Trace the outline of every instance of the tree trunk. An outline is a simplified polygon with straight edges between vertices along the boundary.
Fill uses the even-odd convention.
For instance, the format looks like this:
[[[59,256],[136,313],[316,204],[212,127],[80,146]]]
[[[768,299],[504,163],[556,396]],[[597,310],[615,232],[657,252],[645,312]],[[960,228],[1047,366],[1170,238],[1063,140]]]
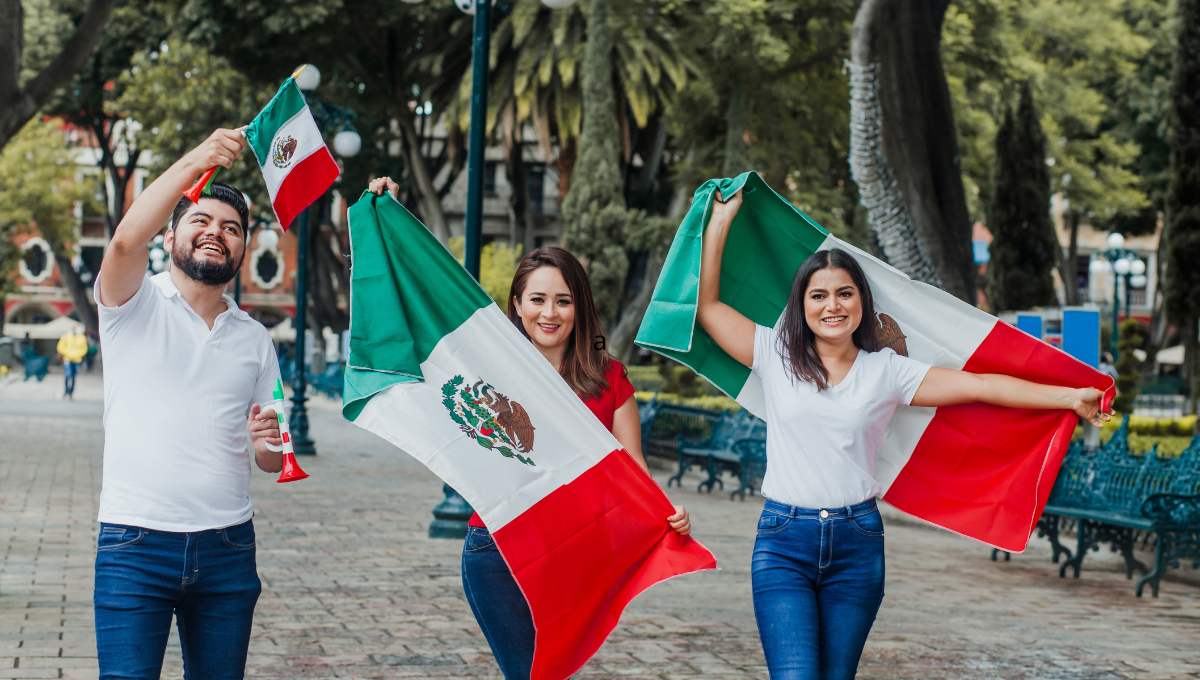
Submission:
[[[732,80],[726,114],[726,135],[722,173],[726,177],[733,177],[750,169],[747,152],[749,146],[745,138],[746,133],[745,98],[740,76],[735,75]]]
[[[448,242],[450,235],[449,226],[436,189],[421,150],[421,141],[411,117],[401,115],[398,119],[398,123],[404,136],[404,147],[409,168],[411,180],[416,192],[423,222],[438,239],[444,243]]]
[[[558,172],[558,203],[560,210],[565,197],[570,187],[577,151],[577,143],[575,138],[572,138],[565,143],[561,145],[556,161],[556,168]]]
[[[100,38],[116,0],[91,0],[76,30],[53,60],[24,87],[20,87],[20,72],[22,65],[24,45],[24,14],[20,0],[0,0],[0,148],[4,147],[66,81],[70,79],[89,59]]]
[[[971,225],[962,184],[952,104],[939,55],[940,29],[949,0],[863,0],[854,22],[851,45],[852,97],[852,168],[872,225],[891,264],[916,279],[932,282],[972,305],[975,301],[975,274],[971,246]]]
[[[641,281],[641,287],[634,299],[623,309],[620,318],[609,335],[609,350],[611,355],[619,361],[627,365],[632,361],[636,347],[634,343],[635,337],[650,303],[655,286],[664,264],[665,259],[662,253],[656,251],[649,254],[645,272]]]
[[[1064,297],[1066,305],[1073,306],[1080,304],[1079,295],[1079,289],[1076,271],[1078,254],[1078,234],[1081,216],[1073,211],[1069,218],[1069,242],[1067,254],[1063,256],[1060,249],[1060,274],[1064,287]]]
[[[81,322],[94,337],[99,337],[98,315],[89,298],[87,288],[83,283],[78,273],[74,268],[70,259],[64,248],[59,244],[52,244],[53,255],[63,281],[72,299]]]

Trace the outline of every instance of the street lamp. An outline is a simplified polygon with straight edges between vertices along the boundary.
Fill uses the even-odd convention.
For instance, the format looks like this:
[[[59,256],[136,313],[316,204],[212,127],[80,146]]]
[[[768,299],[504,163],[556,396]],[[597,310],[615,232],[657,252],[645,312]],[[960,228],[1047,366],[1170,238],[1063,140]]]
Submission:
[[[468,171],[464,234],[464,266],[474,279],[479,280],[483,187],[485,161],[488,67],[491,20],[491,0],[454,0],[459,9],[473,16],[471,116],[468,139]],[[471,507],[449,484],[443,484],[444,499],[431,511],[435,518],[430,525],[428,535],[432,538],[464,538],[468,529],[467,523],[473,511]]]
[[[310,439],[306,403],[307,379],[305,361],[305,345],[307,301],[309,208],[299,214],[297,237],[297,270],[294,356],[293,405],[289,419],[289,426],[296,455],[316,455],[315,443]],[[318,127],[333,121],[347,127],[336,135],[334,141],[334,152],[343,157],[352,157],[361,150],[361,139],[349,121],[355,116],[352,112],[311,98],[311,93],[319,86],[321,79],[320,71],[314,65],[305,64],[296,77],[297,86],[302,90]]]
[[[1113,232],[1107,239],[1108,249],[1098,253],[1089,265],[1089,272],[1095,274],[1111,272],[1115,274],[1113,282],[1113,327],[1111,349],[1114,363],[1118,358],[1120,297],[1119,290],[1120,278],[1125,277],[1126,317],[1130,317],[1131,293],[1132,287],[1143,287],[1146,283],[1146,266],[1134,250],[1125,248],[1125,240],[1122,234]]]
[[[148,269],[152,272],[156,274],[166,270],[168,257],[163,247],[164,237],[159,233],[151,242],[149,249],[149,256]]]

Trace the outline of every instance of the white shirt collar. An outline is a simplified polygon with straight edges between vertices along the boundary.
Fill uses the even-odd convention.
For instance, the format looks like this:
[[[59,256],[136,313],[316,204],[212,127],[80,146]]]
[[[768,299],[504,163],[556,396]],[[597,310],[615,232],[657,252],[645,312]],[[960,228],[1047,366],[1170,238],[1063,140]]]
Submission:
[[[181,293],[170,277],[170,270],[152,276],[151,280],[163,296],[168,299],[177,296],[181,297]],[[222,294],[222,299],[234,318],[245,320],[253,320],[245,311],[241,309],[229,295]]]

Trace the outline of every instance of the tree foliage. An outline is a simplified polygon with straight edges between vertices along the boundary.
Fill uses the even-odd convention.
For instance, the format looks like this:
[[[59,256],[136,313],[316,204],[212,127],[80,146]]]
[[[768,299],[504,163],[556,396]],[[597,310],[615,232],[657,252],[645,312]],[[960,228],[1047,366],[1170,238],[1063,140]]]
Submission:
[[[993,235],[987,295],[992,311],[1029,309],[1036,306],[1051,305],[1056,301],[1052,272],[1058,257],[1058,242],[1049,213],[1050,199],[1050,179],[1046,164],[1045,139],[1032,98],[1030,87],[1026,85],[1022,88],[1016,115],[1010,108],[995,138],[995,168],[991,205],[988,212],[988,224]]]
[[[1140,323],[1134,319],[1127,319],[1119,325],[1118,356],[1115,367],[1119,375],[1116,380],[1117,396],[1113,403],[1113,408],[1120,413],[1132,413],[1135,399],[1140,392],[1137,386],[1141,376],[1137,369],[1138,360],[1134,354],[1134,349],[1140,349],[1145,341]]]
[[[87,200],[89,195],[86,185],[76,181],[76,166],[72,151],[65,142],[62,127],[54,122],[33,121],[27,124],[0,153],[0,232],[6,236],[0,244],[0,265],[5,266],[6,280],[0,296],[13,289],[10,278],[14,273],[16,248],[10,239],[18,230],[34,226],[49,245],[60,272],[73,268],[74,245],[78,237],[75,209],[77,202]],[[96,314],[81,287],[70,290],[81,320],[92,332],[99,332]]]
[[[613,41],[608,19],[608,6],[611,0],[589,0],[586,51],[582,72],[584,119],[579,141],[580,153],[576,161],[572,181],[561,207],[564,223],[563,244],[586,264],[598,310],[602,318],[612,318],[620,303],[629,262],[624,245],[629,224],[636,217],[625,205],[620,157],[621,153],[619,129],[614,115],[615,101],[612,74]]]

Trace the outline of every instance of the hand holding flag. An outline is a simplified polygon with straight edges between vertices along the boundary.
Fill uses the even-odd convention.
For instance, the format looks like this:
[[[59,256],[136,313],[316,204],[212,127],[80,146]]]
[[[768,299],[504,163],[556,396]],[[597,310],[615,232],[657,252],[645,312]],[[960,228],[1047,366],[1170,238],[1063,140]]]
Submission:
[[[201,194],[209,194],[212,181],[220,167],[232,168],[232,164],[241,154],[245,146],[244,135],[245,126],[234,130],[226,129],[218,129],[203,143],[190,153],[196,157],[196,166],[208,168],[195,184],[182,193],[194,203],[198,202]]]

